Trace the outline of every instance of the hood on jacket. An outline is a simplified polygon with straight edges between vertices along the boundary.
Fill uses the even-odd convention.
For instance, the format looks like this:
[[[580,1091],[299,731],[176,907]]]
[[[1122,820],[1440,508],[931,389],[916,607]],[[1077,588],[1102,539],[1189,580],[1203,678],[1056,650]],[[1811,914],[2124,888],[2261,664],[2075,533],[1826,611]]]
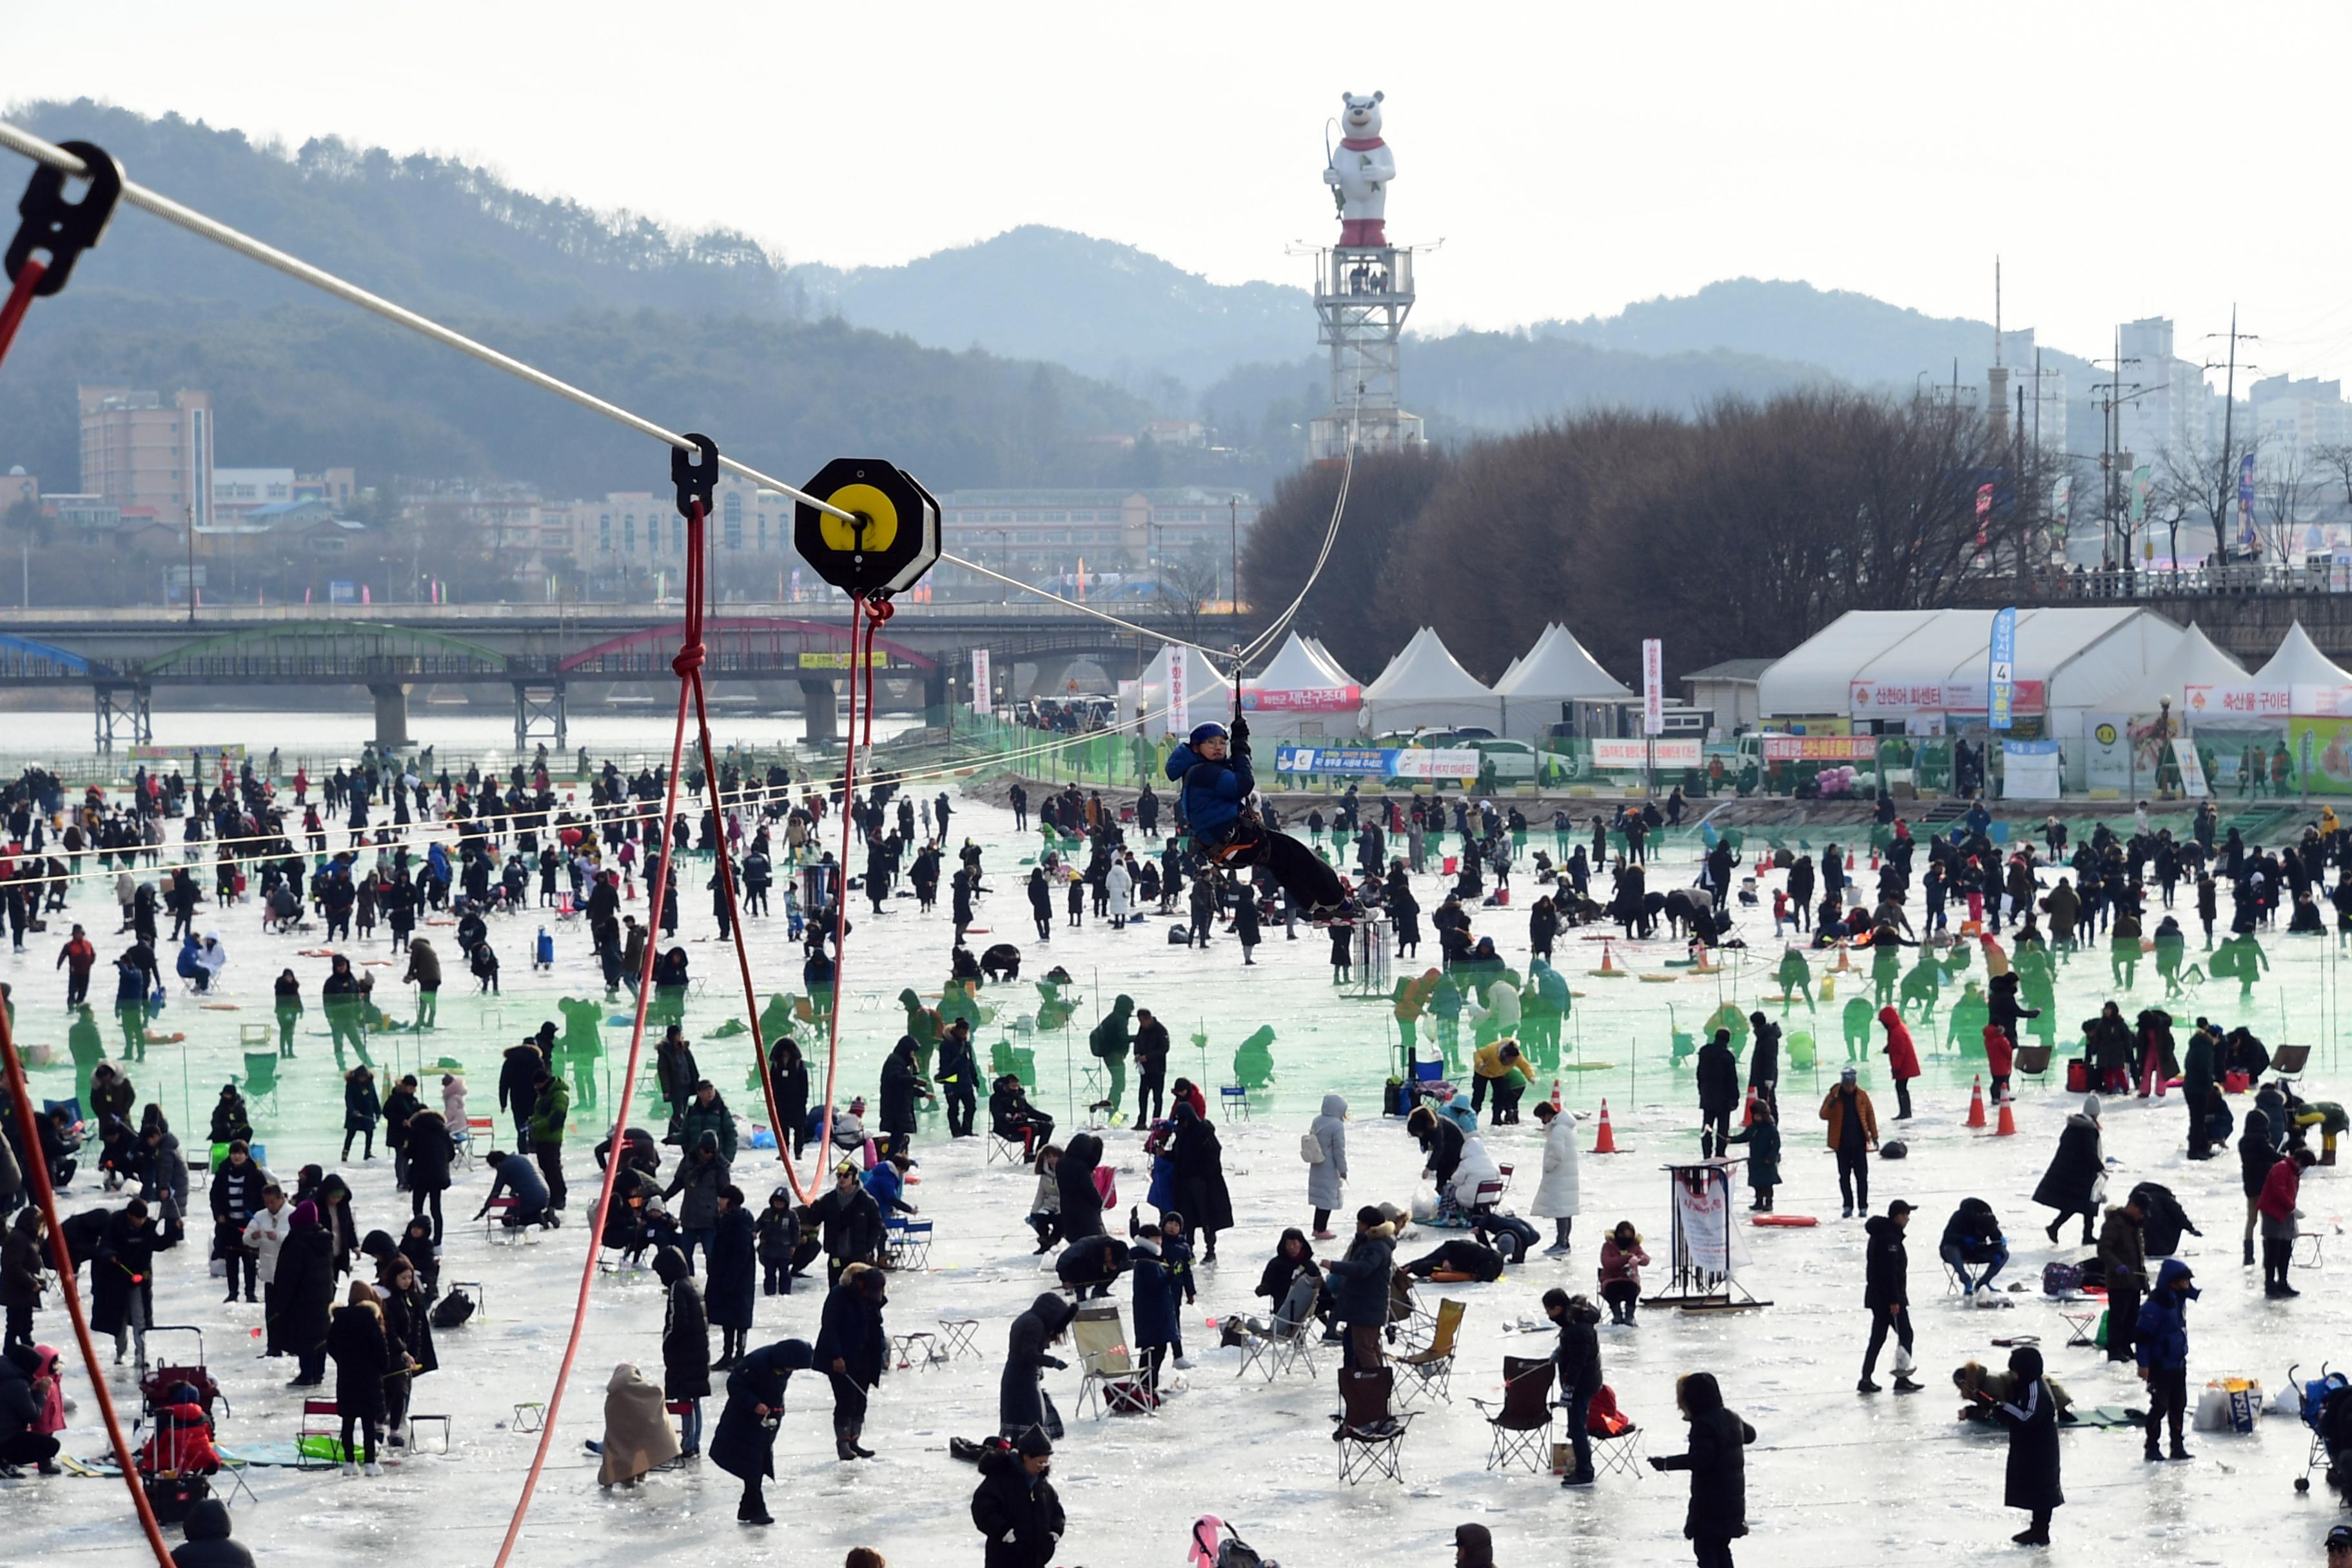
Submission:
[[[1337,1120],[1345,1119],[1348,1113],[1348,1102],[1342,1095],[1336,1093],[1328,1093],[1323,1097],[1320,1115]]]
[[[689,1276],[689,1267],[682,1252],[676,1246],[665,1246],[656,1252],[654,1261],[654,1271],[666,1286],[672,1285]]]
[[[1890,1005],[1880,1008],[1877,1016],[1880,1023],[1892,1028],[1903,1023],[1898,1010]]]
[[[2029,1382],[2041,1379],[2044,1374],[2044,1360],[2037,1348],[2031,1346],[2020,1346],[2013,1349],[2009,1361],[2010,1370],[2018,1376]]]
[[[1882,1237],[1891,1233],[1900,1236],[1900,1228],[1892,1217],[1884,1215],[1872,1216],[1865,1222],[1865,1234],[1874,1239]]]
[[[227,1540],[231,1535],[231,1516],[226,1504],[217,1498],[206,1498],[192,1506],[184,1522],[184,1536],[189,1542]]]
[[[317,1204],[310,1200],[305,1200],[293,1205],[289,1221],[289,1228],[296,1231],[318,1228],[320,1222]]]
[[[698,1155],[707,1152],[715,1157],[720,1153],[720,1144],[717,1132],[710,1131],[705,1131],[698,1135],[695,1151]]]
[[[2159,1294],[2170,1290],[2178,1281],[2194,1277],[2188,1264],[2176,1258],[2165,1259],[2160,1267],[2155,1289]],[[2201,1295],[2200,1289],[2191,1284],[2185,1295],[2193,1300]]]
[[[1104,1148],[1099,1138],[1092,1133],[1082,1132],[1071,1138],[1064,1152],[1057,1170],[1069,1168],[1075,1163],[1080,1170],[1089,1173],[1098,1165]]]
[[[1076,1301],[1057,1292],[1042,1292],[1034,1299],[1029,1311],[1040,1321],[1048,1342],[1065,1333],[1076,1314],[1077,1307]]]
[[[1712,1373],[1698,1372],[1684,1375],[1678,1385],[1678,1399],[1685,1415],[1693,1418],[1724,1408],[1724,1403],[1717,1378]]]
[[[2080,1113],[2095,1123],[2099,1121],[2102,1110],[2101,1099],[2096,1093],[2085,1095]]]

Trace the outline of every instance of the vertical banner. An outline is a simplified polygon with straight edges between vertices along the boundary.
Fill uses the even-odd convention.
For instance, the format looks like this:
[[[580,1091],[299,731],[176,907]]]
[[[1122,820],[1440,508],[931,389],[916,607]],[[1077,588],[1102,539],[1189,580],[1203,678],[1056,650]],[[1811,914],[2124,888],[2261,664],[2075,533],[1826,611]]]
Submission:
[[[990,648],[979,647],[971,649],[971,705],[975,712],[983,715],[992,714],[993,706]]]
[[[1181,738],[1189,734],[1192,726],[1189,715],[1189,697],[1186,685],[1189,649],[1172,643],[1169,647],[1167,732]]]
[[[1643,733],[1654,737],[1663,733],[1663,702],[1662,645],[1658,638],[1643,639],[1642,647],[1643,683]]]
[[[1989,655],[1989,727],[1996,731],[2011,729],[2015,698],[2014,673],[2016,621],[2017,612],[2013,605],[1998,611],[1992,619]]]
[[[1989,542],[1989,525],[1995,492],[1995,486],[1989,482],[1981,484],[1977,490],[1975,510],[1976,524],[1976,547],[1980,552],[1986,549]]]
[[[2241,542],[2252,547],[2258,542],[2254,523],[2254,477],[2255,455],[2249,451],[2242,459],[2237,486],[2240,518]]]
[[[2181,774],[2184,795],[2188,799],[2200,800],[2210,798],[2208,781],[2192,736],[2176,736],[2170,743]]]

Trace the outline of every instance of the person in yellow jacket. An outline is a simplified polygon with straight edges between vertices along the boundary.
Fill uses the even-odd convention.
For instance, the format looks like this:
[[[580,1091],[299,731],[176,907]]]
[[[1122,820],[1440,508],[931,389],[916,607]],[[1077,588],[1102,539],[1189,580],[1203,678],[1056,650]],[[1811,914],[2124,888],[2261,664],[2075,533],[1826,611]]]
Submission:
[[[1474,1052],[1473,1110],[1480,1110],[1490,1089],[1495,1100],[1494,1125],[1517,1124],[1519,1121],[1517,1107],[1526,1086],[1536,1081],[1536,1072],[1514,1039],[1500,1039]]]
[[[2340,826],[2339,821],[2331,805],[2324,805],[2319,819],[2319,832],[2323,840],[2332,840]]]

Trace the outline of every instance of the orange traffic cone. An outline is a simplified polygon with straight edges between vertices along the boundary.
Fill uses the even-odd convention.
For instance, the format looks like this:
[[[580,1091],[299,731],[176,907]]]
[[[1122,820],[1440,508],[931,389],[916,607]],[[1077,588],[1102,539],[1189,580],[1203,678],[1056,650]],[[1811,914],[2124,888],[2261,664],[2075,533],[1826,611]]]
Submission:
[[[2018,1131],[2014,1121],[2011,1098],[2005,1093],[1998,1097],[1999,1108],[1997,1124],[1993,1131],[1996,1136],[2014,1136]]]
[[[1848,947],[1844,939],[1839,939],[1836,944],[1838,955],[1838,961],[1832,973],[1849,973],[1852,967]]]
[[[1756,1091],[1752,1084],[1748,1089],[1742,1115],[1742,1128],[1753,1127],[1753,1111],[1756,1101]]]
[[[1587,972],[1594,978],[1622,978],[1627,972],[1614,965],[1612,939],[1603,938],[1603,954],[1601,967]]]
[[[1702,942],[1695,945],[1695,960],[1691,973],[1700,974],[1720,973],[1720,966],[1710,962],[1711,949]]]
[[[1551,1089],[1550,1102],[1556,1113],[1562,1110],[1562,1101],[1561,1080],[1557,1075]]]
[[[1880,853],[1874,846],[1872,850],[1870,861],[1870,869],[1874,872],[1881,868]]]
[[[1595,1154],[1612,1154],[1619,1152],[1614,1138],[1607,1103],[1604,1098],[1601,1106],[1597,1134],[1591,1152]]]
[[[1965,1125],[1973,1129],[1983,1129],[1987,1123],[1980,1075],[1974,1079],[1972,1086],[1971,1101]]]

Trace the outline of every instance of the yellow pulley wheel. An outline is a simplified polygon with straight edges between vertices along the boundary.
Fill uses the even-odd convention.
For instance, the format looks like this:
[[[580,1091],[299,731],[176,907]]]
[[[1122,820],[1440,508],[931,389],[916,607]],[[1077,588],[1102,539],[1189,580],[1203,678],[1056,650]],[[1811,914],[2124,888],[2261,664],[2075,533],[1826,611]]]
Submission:
[[[898,515],[895,503],[885,491],[870,484],[856,483],[842,487],[824,498],[833,506],[865,518],[863,530],[852,522],[827,513],[821,514],[820,531],[825,547],[845,552],[871,553],[888,550],[898,535]]]

